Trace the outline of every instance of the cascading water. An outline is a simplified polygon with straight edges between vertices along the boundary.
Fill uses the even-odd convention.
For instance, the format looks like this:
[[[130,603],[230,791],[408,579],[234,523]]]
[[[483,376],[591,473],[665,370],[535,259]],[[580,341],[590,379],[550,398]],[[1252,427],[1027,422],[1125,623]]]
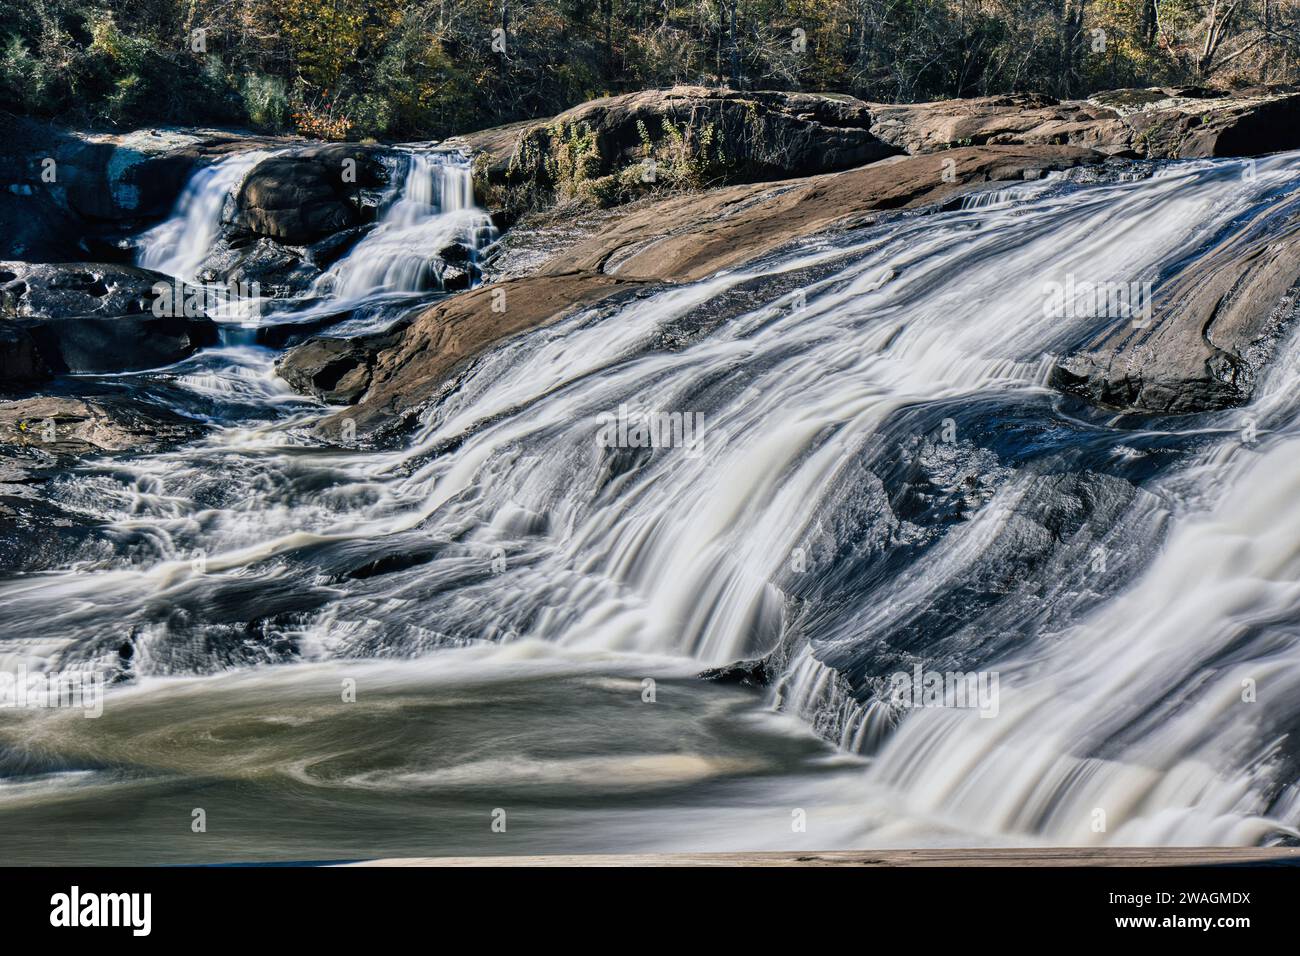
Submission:
[[[208,255],[220,232],[223,208],[229,197],[255,165],[271,154],[263,151],[248,151],[234,154],[196,172],[187,184],[171,216],[165,221],[139,238],[137,260],[139,265],[186,280],[194,279],[197,271]]]
[[[1293,732],[1300,717],[1300,519],[1294,465],[1300,452],[1300,347],[1288,342],[1247,412],[1259,425],[1257,442],[1243,442],[1241,410],[1137,424],[1097,413],[1044,387],[1051,357],[1085,339],[1103,319],[1046,317],[1042,286],[1069,273],[1160,281],[1214,251],[1226,224],[1300,215],[1300,155],[1261,159],[1247,178],[1233,161],[1183,162],[1130,182],[1061,176],[949,212],[898,216],[842,241],[818,241],[736,271],[626,302],[613,317],[589,310],[483,354],[429,410],[407,447],[389,452],[318,446],[303,436],[320,413],[301,405],[288,417],[238,411],[209,439],[161,455],[86,467],[55,480],[50,492],[100,523],[114,549],[72,555],[67,569],[0,582],[0,657],[7,666],[106,668],[123,678],[99,721],[47,714],[0,720],[0,809],[21,833],[51,797],[132,807],[133,820],[164,820],[172,791],[197,778],[238,823],[222,858],[259,859],[269,832],[258,823],[312,794],[320,813],[290,851],[299,857],[489,851],[471,831],[484,806],[522,806],[530,825],[510,851],[1033,843],[1257,843],[1300,826]],[[338,297],[417,288],[444,224],[430,226],[434,182],[412,162],[403,199],[330,275]],[[914,666],[1000,672],[998,718],[965,709],[897,709],[860,688]],[[703,429],[678,447],[611,447],[597,439],[607,422],[642,423],[660,413],[702,416]],[[786,671],[768,699],[691,679],[701,667],[773,652]],[[838,755],[815,743],[806,724],[845,747]],[[808,832],[791,833],[791,809],[807,810]],[[356,684],[356,705],[339,705],[338,686]]]
[[[422,292],[442,288],[445,264],[438,254],[447,247],[461,245],[471,256],[495,239],[496,232],[489,217],[474,201],[471,169],[463,157],[454,153],[409,152],[405,155],[406,169],[402,184],[374,230],[358,243],[351,252],[316,282],[314,293],[333,296],[344,302],[357,302],[379,293]]]

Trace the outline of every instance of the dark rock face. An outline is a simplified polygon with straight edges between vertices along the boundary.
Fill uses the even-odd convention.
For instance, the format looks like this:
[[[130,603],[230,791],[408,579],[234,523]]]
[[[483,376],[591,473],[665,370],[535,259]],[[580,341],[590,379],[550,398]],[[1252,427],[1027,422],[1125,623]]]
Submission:
[[[50,372],[40,355],[35,342],[27,329],[0,320],[0,393],[16,388],[21,389],[40,382],[50,377]]]
[[[147,129],[124,133],[82,133],[23,118],[0,115],[0,135],[7,146],[0,158],[0,257],[49,262],[105,257],[146,222],[163,217],[171,208],[194,169],[234,152],[254,148],[281,147],[301,140],[211,129]],[[129,253],[124,247],[119,250],[123,260]]]
[[[396,344],[401,335],[397,329],[382,334],[350,338],[314,338],[286,352],[277,365],[277,373],[296,390],[331,404],[350,404],[356,401],[370,385],[373,367],[379,352]]]
[[[347,229],[317,241],[304,249],[304,260],[318,270],[326,269],[345,256],[373,227],[374,223],[365,224]]]
[[[256,236],[270,238],[289,245],[306,245],[362,223],[363,209],[370,208],[361,198],[361,189],[380,186],[388,181],[387,168],[380,159],[382,150],[353,144],[332,144],[305,148],[263,160],[246,177],[238,194],[233,225]]]
[[[4,384],[39,381],[50,373],[95,373],[128,371],[170,364],[217,340],[215,325],[206,315],[155,315],[155,286],[160,283],[174,291],[172,280],[160,273],[134,267],[100,263],[39,264],[22,262],[0,262],[0,324],[6,331],[0,338],[0,361],[16,370],[13,380],[6,376]],[[195,288],[182,287],[182,296]]]
[[[1243,405],[1251,398],[1259,369],[1271,356],[1277,332],[1290,321],[1300,289],[1300,210],[1295,210],[1288,225],[1279,231],[1274,223],[1252,224],[1223,239],[1209,255],[1197,259],[1156,295],[1151,323],[1140,325],[1123,319],[1057,361],[1051,384],[1100,405],[1129,411],[1169,414],[1195,413]]]
[[[54,372],[84,374],[120,372],[155,368],[172,364],[188,356],[201,347],[217,342],[215,325],[205,318],[136,316],[49,319],[31,327],[31,334],[42,357]]]
[[[879,680],[919,659],[928,659],[931,667],[962,670],[1009,651],[1034,631],[1050,626],[1043,616],[1065,596],[1103,591],[1128,573],[1122,560],[1112,557],[1111,566],[1093,564],[1098,546],[1115,547],[1109,539],[1141,492],[1125,479],[1088,470],[1024,475],[1017,480],[1018,492],[993,545],[955,564],[927,595],[926,603],[899,607],[873,634],[871,641],[830,641],[816,655],[845,679],[859,700],[869,700]],[[935,532],[933,548],[944,540],[944,528],[921,527]],[[889,588],[891,577],[871,581],[874,587]],[[889,551],[907,550],[891,539]],[[924,560],[925,551],[918,551],[910,560]],[[998,482],[1012,481],[1009,471]],[[906,560],[898,566],[906,574]]]
[[[50,196],[25,183],[14,183],[21,192],[0,192],[0,256],[7,258],[22,258],[34,261],[51,261],[88,255],[90,251],[83,223]]]

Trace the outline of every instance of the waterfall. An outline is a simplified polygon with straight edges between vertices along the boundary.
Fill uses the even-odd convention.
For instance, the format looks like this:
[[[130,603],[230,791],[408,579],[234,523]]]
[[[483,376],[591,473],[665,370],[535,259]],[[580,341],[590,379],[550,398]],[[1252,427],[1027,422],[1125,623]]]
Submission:
[[[254,150],[233,154],[197,171],[189,180],[169,217],[139,238],[137,262],[140,266],[187,280],[194,279],[196,271],[207,257],[220,233],[224,205],[252,168],[271,154]]]
[[[301,310],[288,303],[288,319],[295,312],[311,312],[312,304],[323,297],[331,299],[330,308],[362,303],[375,297],[441,290],[447,264],[439,254],[449,247],[460,246],[471,269],[479,252],[497,238],[490,216],[475,204],[471,166],[460,153],[403,149],[395,165],[400,174],[390,191],[375,227],[330,269],[320,275],[305,296],[307,303]],[[138,264],[170,275],[192,280],[221,234],[223,209],[252,167],[271,154],[260,150],[231,155],[194,173],[168,219],[139,237]],[[231,308],[231,318],[239,319],[239,309]]]
[[[1289,341],[1249,409],[1138,424],[1089,410],[1045,387],[1052,359],[1112,320],[1044,315],[1044,284],[1070,273],[1158,282],[1215,250],[1229,223],[1300,215],[1300,154],[1255,160],[1174,163],[1152,176],[1098,182],[1063,174],[939,213],[890,217],[836,241],[819,239],[751,266],[628,300],[611,316],[595,308],[502,343],[475,360],[427,412],[405,448],[324,448],[305,436],[314,414],[231,422],[202,443],[61,477],[61,491],[107,528],[117,550],[86,555],[75,568],[0,583],[1,657],[27,666],[116,666],[117,645],[130,634],[135,675],[209,674],[257,663],[418,657],[438,648],[501,642],[534,656],[539,645],[589,661],[687,660],[696,668],[779,651],[784,673],[768,704],[804,718],[845,751],[872,755],[839,778],[834,804],[856,808],[832,839],[876,845],[958,840],[999,843],[1257,843],[1300,827],[1294,732],[1300,724],[1300,347]],[[462,162],[420,152],[378,226],[321,281],[341,302],[437,287],[432,255],[451,241],[476,247],[490,235]],[[868,688],[914,666],[1001,674],[998,719],[955,708],[900,710]],[[673,417],[703,423],[687,442],[626,442],[628,430]],[[1258,442],[1241,441],[1243,414],[1259,422]]]
[[[450,245],[464,246],[470,257],[497,237],[489,216],[475,204],[470,164],[459,153],[405,152],[405,174],[374,230],[368,234],[341,260],[315,283],[314,294],[331,295],[341,302],[359,302],[374,294],[420,292],[441,289],[446,264],[438,254]]]

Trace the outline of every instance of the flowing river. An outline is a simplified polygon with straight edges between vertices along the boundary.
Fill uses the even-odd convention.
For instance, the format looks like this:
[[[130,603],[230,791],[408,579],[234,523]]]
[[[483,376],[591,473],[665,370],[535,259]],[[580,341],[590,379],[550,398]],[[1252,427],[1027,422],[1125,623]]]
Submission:
[[[204,439],[152,456],[85,463],[51,481],[46,493],[101,524],[69,566],[0,580],[0,664],[14,670],[90,669],[111,679],[98,720],[70,710],[0,710],[0,830],[5,862],[207,862],[351,859],[386,856],[958,845],[1264,844],[1297,838],[1300,802],[1300,342],[1284,341],[1247,408],[1179,418],[1113,417],[1046,387],[1051,360],[1114,319],[1049,317],[1043,285],[1074,274],[1168,283],[1245,229],[1267,232],[1300,217],[1300,154],[1253,162],[1214,160],[1055,175],[928,214],[900,213],[689,285],[659,290],[506,340],[465,367],[400,448],[377,450],[321,440],[310,427],[335,410],[296,396],[272,371],[277,352],[237,332],[178,365],[112,381],[215,428]],[[456,238],[482,251],[496,238],[455,155],[412,150],[374,230],[297,302],[276,302],[263,322],[291,322],[347,306],[343,332],[371,330],[441,294],[434,251]],[[196,174],[171,220],[144,237],[140,262],[188,278],[217,232],[222,204],[254,159],[244,154]],[[992,708],[901,707],[870,688],[912,669],[996,675]],[[609,421],[633,427],[663,412],[700,425],[673,448],[600,441]],[[767,688],[699,679],[703,669],[768,655],[775,678]]]

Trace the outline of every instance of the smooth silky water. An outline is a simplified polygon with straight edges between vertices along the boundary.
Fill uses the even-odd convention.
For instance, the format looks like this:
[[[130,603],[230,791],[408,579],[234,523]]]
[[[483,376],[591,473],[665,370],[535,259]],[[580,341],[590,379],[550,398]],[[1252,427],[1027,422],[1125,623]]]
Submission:
[[[0,829],[9,862],[200,862],[351,859],[377,856],[944,845],[1255,844],[1293,838],[1300,816],[1294,732],[1300,719],[1300,347],[1285,341],[1249,408],[1177,419],[1111,419],[1045,387],[1050,361],[1110,320],[1046,318],[1043,284],[1067,276],[1161,282],[1214,251],[1234,230],[1274,228],[1300,214],[1300,155],[1255,162],[1198,161],[1116,176],[1079,172],[1013,188],[944,213],[892,215],[855,234],[811,242],[748,267],[586,312],[498,345],[463,371],[399,450],[325,444],[309,428],[331,411],[297,397],[273,376],[273,351],[233,344],[126,382],[218,428],[203,440],[158,455],[84,465],[51,481],[46,493],[100,523],[112,554],[93,548],[64,568],[0,581],[0,661],[8,668],[99,670],[113,679],[98,720],[69,711],[0,711]],[[380,225],[316,285],[308,310],[329,294],[355,303],[428,293],[429,259],[452,235],[490,242],[456,161],[415,153]],[[847,695],[823,660],[863,679],[924,666],[1000,672],[998,717],[951,709],[896,710]],[[633,418],[661,410],[703,414],[703,437],[693,448],[607,448],[597,441],[601,418],[625,408]],[[1022,517],[1046,493],[1096,500],[1102,529],[1044,541]],[[698,680],[698,672],[782,647],[784,675],[767,691]],[[183,196],[175,218],[195,217],[242,177],[241,156]],[[197,257],[170,223],[142,256],[182,268]],[[1258,701],[1239,703],[1244,678],[1258,682]]]

